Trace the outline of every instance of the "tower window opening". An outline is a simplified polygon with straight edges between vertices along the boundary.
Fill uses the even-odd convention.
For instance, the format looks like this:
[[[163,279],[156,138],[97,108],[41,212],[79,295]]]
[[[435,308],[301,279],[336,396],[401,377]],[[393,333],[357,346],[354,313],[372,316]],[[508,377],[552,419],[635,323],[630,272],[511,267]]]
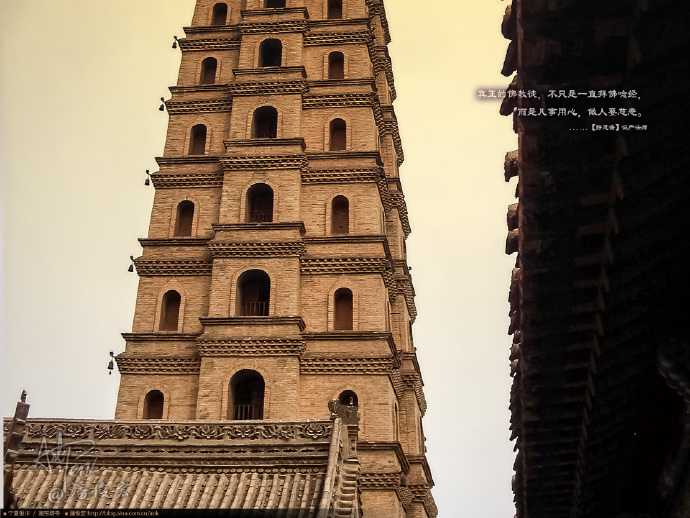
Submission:
[[[263,415],[265,384],[263,377],[256,371],[247,369],[243,369],[234,374],[231,380],[230,385],[232,401],[232,405],[228,413],[228,418],[236,420],[258,420],[263,419]]]
[[[143,418],[146,419],[163,419],[164,396],[162,392],[158,390],[151,390],[145,395]]]
[[[339,288],[334,295],[334,330],[353,330],[353,294],[351,290],[347,288]]]
[[[393,427],[394,439],[395,441],[399,441],[399,414],[398,407],[397,403],[394,404],[393,419]]]
[[[266,184],[261,183],[251,186],[247,193],[247,221],[251,223],[273,222],[273,208],[274,196],[272,188]]]
[[[177,209],[177,214],[174,233],[175,237],[191,236],[192,232],[192,226],[194,214],[194,203],[188,200],[186,200],[179,203]]]
[[[280,40],[276,39],[265,39],[260,46],[260,50],[259,67],[280,67],[282,63],[282,44]]]
[[[265,8],[282,8],[286,7],[286,3],[285,0],[266,0],[265,3]]]
[[[202,61],[201,75],[200,80],[200,84],[204,85],[209,84],[215,84],[216,80],[217,64],[217,60],[212,57],[208,57]]]
[[[278,113],[276,109],[270,106],[265,106],[260,108],[259,108],[254,112],[252,138],[277,138],[277,129]]]
[[[342,0],[328,0],[328,19],[340,19],[343,17]]]
[[[344,54],[341,52],[330,52],[328,60],[329,60],[328,75],[328,79],[344,79]]]
[[[213,8],[212,21],[212,25],[225,25],[227,21],[228,8],[227,4],[223,3],[216,3]]]
[[[334,198],[332,202],[332,226],[331,228],[332,234],[345,234],[349,233],[349,201],[345,196],[339,195]]]
[[[335,119],[330,122],[330,151],[337,151],[346,150],[346,122],[342,119]]]
[[[237,298],[238,302],[238,314],[241,316],[269,316],[270,288],[270,278],[266,273],[260,270],[250,270],[243,273],[238,280],[238,294]]]
[[[338,400],[341,405],[356,407],[358,407],[358,399],[357,395],[354,391],[350,390],[345,390],[339,395]]]
[[[164,294],[162,304],[159,330],[164,331],[178,331],[179,316],[181,301],[181,297],[179,293],[173,289]]]
[[[198,124],[192,127],[189,151],[189,155],[201,155],[205,154],[206,148],[207,129],[205,125],[201,124]]]

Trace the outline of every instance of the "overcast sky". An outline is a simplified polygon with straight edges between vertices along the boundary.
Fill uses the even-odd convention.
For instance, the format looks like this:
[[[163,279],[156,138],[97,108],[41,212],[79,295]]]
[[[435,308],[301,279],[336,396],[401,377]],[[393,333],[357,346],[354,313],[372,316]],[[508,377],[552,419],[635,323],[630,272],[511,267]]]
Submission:
[[[4,266],[4,343],[1,413],[11,416],[22,388],[28,390],[31,417],[113,418],[119,375],[107,375],[108,351],[122,352],[125,344],[119,333],[130,331],[138,278],[127,272],[130,256],[142,253],[136,238],[146,236],[154,190],[144,186],[145,169],[157,170],[154,157],[162,155],[168,113],[159,112],[160,97],[170,97],[167,87],[176,83],[180,54],[170,44],[191,21],[195,0],[5,0],[2,4],[3,62]],[[503,155],[517,146],[511,119],[500,117],[497,103],[475,100],[478,87],[503,87],[510,81],[499,74],[507,45],[500,32],[504,1],[385,0],[393,43],[389,44],[398,95],[395,105],[406,159],[400,170],[413,232],[407,244],[419,315],[413,330],[429,405],[424,424],[429,459],[436,485],[433,491],[442,517],[505,518],[514,514],[510,485],[514,455],[509,438],[508,286],[514,258],[504,256],[507,205],[514,202],[514,185],[503,182]]]

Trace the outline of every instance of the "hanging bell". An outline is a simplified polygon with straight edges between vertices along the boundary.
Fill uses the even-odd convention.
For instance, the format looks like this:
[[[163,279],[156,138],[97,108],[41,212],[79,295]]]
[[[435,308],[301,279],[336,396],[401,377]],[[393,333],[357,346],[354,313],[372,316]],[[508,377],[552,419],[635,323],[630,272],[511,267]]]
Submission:
[[[111,359],[108,364],[109,375],[111,375],[114,369],[114,353],[111,351],[110,353]]]
[[[173,50],[174,49],[178,49],[177,48],[178,39],[177,36],[174,36],[174,41],[172,45]]]

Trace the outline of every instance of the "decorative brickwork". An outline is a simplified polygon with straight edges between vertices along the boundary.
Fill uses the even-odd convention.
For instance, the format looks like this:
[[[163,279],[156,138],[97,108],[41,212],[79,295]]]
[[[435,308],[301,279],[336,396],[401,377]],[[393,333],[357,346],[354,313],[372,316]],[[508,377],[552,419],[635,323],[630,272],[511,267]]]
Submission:
[[[301,499],[299,515],[314,518],[333,508],[335,516],[376,516],[376,509],[392,509],[386,518],[435,517],[436,510],[428,489],[434,484],[425,459],[420,417],[427,409],[409,328],[417,316],[404,242],[411,231],[399,172],[404,156],[393,101],[396,95],[387,43],[391,41],[384,6],[380,0],[349,0],[343,4],[343,18],[327,18],[327,7],[295,0],[283,8],[267,8],[258,0],[229,0],[226,23],[215,26],[214,2],[197,0],[194,18],[180,43],[182,58],[178,82],[166,104],[170,123],[159,171],[152,174],[155,195],[148,236],[140,240],[144,253],[134,261],[140,280],[132,332],[124,334],[127,349],[116,358],[122,376],[116,414],[121,421],[152,418],[109,431],[144,441],[136,490],[142,493],[124,504],[152,506],[157,500],[187,506],[229,507],[228,501],[262,510],[284,495]],[[196,450],[202,441],[210,473],[183,472],[180,467]],[[206,485],[207,499],[187,487],[192,484]],[[325,417],[328,403],[334,422],[309,421]],[[232,466],[220,467],[223,455],[229,455]],[[165,476],[149,470],[161,465]],[[266,451],[250,444],[268,444]]]
[[[195,275],[211,275],[212,269],[212,263],[204,261],[146,261],[142,259],[136,259],[135,264],[137,272],[140,276],[144,276]]]
[[[299,356],[303,353],[306,346],[305,342],[301,340],[272,340],[249,339],[245,340],[202,340],[197,343],[198,352],[202,357],[215,356]]]
[[[156,357],[137,358],[132,356],[118,355],[116,359],[119,371],[123,374],[198,374],[200,367],[200,360],[196,358]]]

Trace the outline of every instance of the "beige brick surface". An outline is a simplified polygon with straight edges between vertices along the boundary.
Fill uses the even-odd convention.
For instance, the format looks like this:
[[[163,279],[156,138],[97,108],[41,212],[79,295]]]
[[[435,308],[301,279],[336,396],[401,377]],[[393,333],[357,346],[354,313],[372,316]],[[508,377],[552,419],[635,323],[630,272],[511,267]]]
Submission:
[[[422,460],[425,452],[419,395],[410,380],[417,376],[409,306],[401,290],[408,274],[404,266],[407,224],[397,182],[399,161],[393,134],[392,87],[388,82],[384,29],[378,15],[370,15],[365,0],[343,0],[344,23],[326,19],[325,0],[286,0],[287,7],[307,10],[262,11],[263,0],[228,0],[228,19],[225,27],[209,27],[215,0],[198,0],[182,53],[178,87],[172,88],[167,136],[159,171],[154,176],[156,191],[145,249],[137,264],[140,275],[134,321],[123,358],[140,358],[162,367],[122,374],[116,413],[118,419],[143,419],[143,398],[151,389],[164,392],[164,420],[222,420],[232,418],[231,377],[244,368],[258,372],[265,379],[264,419],[329,419],[328,401],[349,389],[358,395],[360,459],[362,473],[405,474],[406,483],[429,484]],[[242,317],[238,308],[238,277],[253,269],[265,271],[270,279],[269,317]],[[366,516],[399,518],[428,516],[418,498],[405,510],[398,490],[388,486],[374,490],[364,487],[361,497]],[[271,223],[249,223],[247,192],[255,184],[268,184],[274,193]],[[277,140],[252,140],[253,113],[261,106],[274,106],[278,113]],[[353,291],[353,330],[335,330],[334,293],[341,287]],[[159,331],[163,296],[170,289],[182,294],[178,330]],[[260,42],[270,38],[282,40],[282,67],[258,69]],[[332,204],[335,196],[345,196],[350,204],[348,233],[333,235]],[[178,204],[184,200],[195,203],[191,236],[174,236]],[[337,117],[347,122],[346,150],[330,152],[329,123]],[[335,51],[344,53],[345,81],[328,80],[328,54]],[[207,127],[205,155],[190,155],[191,128],[200,123]],[[200,85],[201,62],[209,56],[218,61],[215,85]],[[370,26],[376,38],[367,44],[350,35],[366,34]],[[170,366],[173,358],[187,363],[183,373]],[[401,462],[400,452],[413,460]]]

